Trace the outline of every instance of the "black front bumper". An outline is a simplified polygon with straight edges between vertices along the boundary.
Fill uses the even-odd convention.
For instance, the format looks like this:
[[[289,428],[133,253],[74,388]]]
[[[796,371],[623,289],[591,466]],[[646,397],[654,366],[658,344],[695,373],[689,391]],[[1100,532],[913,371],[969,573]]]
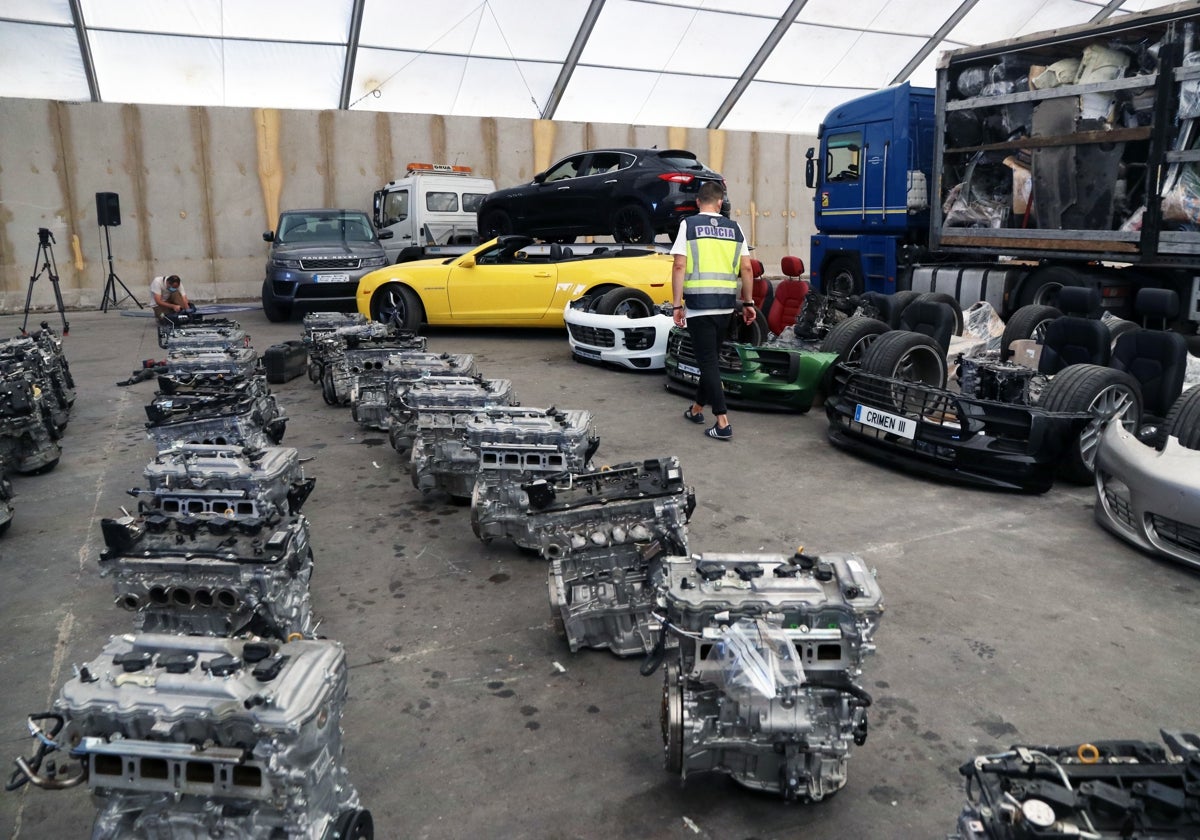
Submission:
[[[936,478],[987,488],[1042,494],[1052,486],[1058,463],[1091,418],[1088,414],[1052,413],[1036,407],[973,399],[918,383],[900,381],[841,368],[846,386],[824,403],[830,424],[828,436],[832,444],[876,460]],[[909,419],[912,437],[859,422],[859,411],[866,408]]]

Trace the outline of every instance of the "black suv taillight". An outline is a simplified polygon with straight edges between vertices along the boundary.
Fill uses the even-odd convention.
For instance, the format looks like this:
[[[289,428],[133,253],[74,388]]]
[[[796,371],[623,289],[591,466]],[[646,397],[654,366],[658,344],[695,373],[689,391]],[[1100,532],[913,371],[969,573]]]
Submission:
[[[666,181],[683,184],[690,184],[695,180],[695,176],[688,173],[674,172],[662,173],[658,175],[659,179]]]

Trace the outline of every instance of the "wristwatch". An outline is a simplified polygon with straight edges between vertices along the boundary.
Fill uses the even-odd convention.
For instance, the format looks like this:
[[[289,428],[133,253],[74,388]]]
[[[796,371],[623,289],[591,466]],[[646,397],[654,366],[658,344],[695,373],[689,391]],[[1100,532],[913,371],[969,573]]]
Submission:
[[[742,308],[751,308],[755,307],[755,303],[752,301],[741,301],[740,303]]]

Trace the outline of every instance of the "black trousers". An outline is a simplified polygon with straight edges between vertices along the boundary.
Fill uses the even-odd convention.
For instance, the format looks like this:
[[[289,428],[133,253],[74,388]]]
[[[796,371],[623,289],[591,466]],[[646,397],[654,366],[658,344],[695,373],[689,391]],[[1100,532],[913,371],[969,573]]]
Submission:
[[[730,317],[728,313],[717,315],[687,316],[686,327],[692,342],[693,350],[700,373],[695,402],[702,407],[707,405],[711,406],[713,415],[726,415],[727,410],[722,386],[718,361],[719,349],[727,331]]]

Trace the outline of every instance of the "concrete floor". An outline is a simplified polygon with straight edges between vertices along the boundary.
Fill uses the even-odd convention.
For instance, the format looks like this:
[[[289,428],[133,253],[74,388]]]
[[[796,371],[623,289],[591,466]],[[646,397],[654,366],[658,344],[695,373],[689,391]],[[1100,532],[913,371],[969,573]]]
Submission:
[[[690,530],[693,550],[854,551],[876,567],[887,610],[862,682],[875,695],[870,739],[851,756],[847,789],[819,806],[790,805],[714,776],[681,782],[664,772],[658,718],[662,675],[640,678],[637,664],[597,651],[571,655],[551,629],[543,563],[505,544],[482,545],[470,532],[467,509],[420,495],[382,433],[359,430],[346,408],[329,408],[306,377],[273,388],[291,418],[284,443],[299,449],[318,485],[308,504],[317,565],[312,594],[324,634],[345,643],[352,669],[345,727],[349,768],[382,838],[940,838],[952,829],[963,801],[958,766],[974,755],[1021,743],[1067,743],[1100,738],[1157,738],[1158,727],[1196,730],[1199,681],[1193,632],[1200,623],[1200,576],[1139,554],[1093,524],[1093,489],[1062,485],[1037,498],[948,487],[856,460],[827,444],[822,411],[804,416],[734,412],[735,443],[712,442],[679,416],[687,401],[664,392],[660,378],[574,364],[561,331],[440,331],[429,337],[432,350],[473,353],[485,375],[511,378],[523,405],[591,409],[601,432],[600,464],[674,453],[699,499]],[[112,606],[110,583],[98,577],[99,518],[117,514],[153,453],[142,426],[153,383],[113,387],[145,358],[161,358],[151,320],[110,312],[69,312],[72,329],[64,344],[80,391],[58,469],[39,477],[15,477],[17,518],[0,543],[0,617],[9,641],[0,650],[0,743],[10,756],[31,752],[23,715],[47,709],[73,664],[94,657],[109,634],[128,631],[131,615]],[[0,796],[0,837],[33,839],[88,837],[92,807],[84,791],[48,792],[28,788]],[[235,313],[259,349],[301,335],[301,324],[268,324],[258,310]],[[15,335],[21,317],[0,317],[0,335]]]

